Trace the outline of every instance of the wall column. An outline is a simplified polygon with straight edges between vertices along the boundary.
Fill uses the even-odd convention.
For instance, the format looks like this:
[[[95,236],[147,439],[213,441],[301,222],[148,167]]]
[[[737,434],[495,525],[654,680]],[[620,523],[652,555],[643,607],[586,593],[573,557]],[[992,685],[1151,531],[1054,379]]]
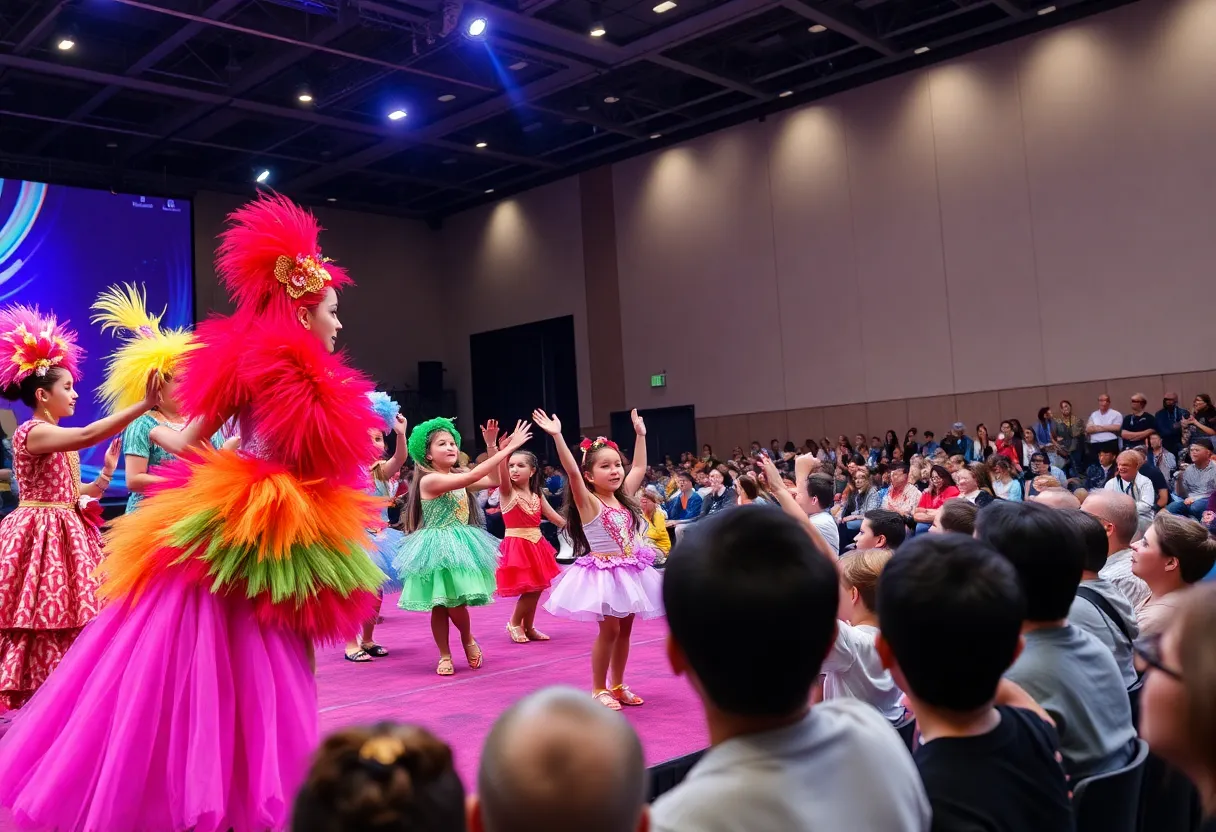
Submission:
[[[626,409],[620,296],[618,279],[617,248],[612,170],[610,165],[580,174],[580,199],[589,358],[591,373],[592,411],[593,425],[582,426],[585,434],[609,434],[610,412]]]

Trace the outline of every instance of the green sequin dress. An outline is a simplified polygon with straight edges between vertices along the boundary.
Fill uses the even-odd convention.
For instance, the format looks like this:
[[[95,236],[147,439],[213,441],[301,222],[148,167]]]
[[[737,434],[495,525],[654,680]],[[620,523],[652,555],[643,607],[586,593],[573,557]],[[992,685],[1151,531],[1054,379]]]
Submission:
[[[469,511],[467,491],[462,489],[421,501],[422,526],[405,537],[393,562],[403,586],[398,605],[403,610],[428,611],[435,607],[478,606],[489,604],[496,589],[495,578],[499,541],[479,527],[468,525]]]

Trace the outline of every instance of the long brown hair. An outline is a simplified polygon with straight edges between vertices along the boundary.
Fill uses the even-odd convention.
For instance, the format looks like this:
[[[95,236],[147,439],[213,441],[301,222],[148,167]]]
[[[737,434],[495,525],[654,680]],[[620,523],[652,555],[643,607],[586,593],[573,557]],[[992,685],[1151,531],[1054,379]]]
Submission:
[[[522,456],[527,460],[527,464],[531,466],[532,472],[528,480],[528,487],[531,493],[544,499],[543,492],[543,478],[538,459],[535,454],[527,450],[521,449],[513,452],[508,459],[508,461],[515,456]]]
[[[421,483],[426,474],[437,473],[426,461],[416,461],[412,486],[407,494],[406,503],[401,514],[401,522],[405,532],[410,533],[422,528]],[[468,504],[468,526],[481,526],[481,514],[475,495],[470,489],[465,488]],[[430,436],[427,446],[427,451],[435,438],[442,434],[452,435],[447,430],[437,430]]]
[[[568,479],[564,491],[564,495],[562,512],[566,520],[566,528],[573,546],[573,553],[576,558],[590,553],[590,547],[585,534],[578,506],[573,500],[571,484]],[[614,493],[615,497],[631,516],[632,522],[630,532],[636,532],[644,527],[645,521],[638,501],[624,492],[624,478],[621,486]],[[593,488],[584,475],[591,470],[598,455],[606,452],[617,453],[624,464],[624,458],[619,452],[608,446],[600,446],[588,452],[583,458],[579,466],[579,475],[588,489],[597,500]]]

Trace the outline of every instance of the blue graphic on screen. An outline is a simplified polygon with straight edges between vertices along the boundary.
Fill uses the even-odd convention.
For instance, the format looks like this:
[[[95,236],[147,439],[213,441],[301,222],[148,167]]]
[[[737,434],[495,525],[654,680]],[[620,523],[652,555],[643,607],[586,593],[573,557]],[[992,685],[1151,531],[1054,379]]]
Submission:
[[[90,307],[102,291],[117,283],[132,282],[146,290],[149,311],[156,313],[166,309],[162,324],[169,327],[190,327],[193,323],[192,233],[189,201],[124,194],[0,178],[0,304],[28,304],[52,312],[76,330],[85,353],[76,412],[64,425],[82,427],[105,414],[96,396],[107,358],[120,342],[90,323]],[[82,479],[89,483],[100,471],[108,442],[81,452]],[[126,494],[124,466],[120,462],[107,497]],[[19,422],[30,417],[29,409],[18,403],[2,403],[15,410]]]

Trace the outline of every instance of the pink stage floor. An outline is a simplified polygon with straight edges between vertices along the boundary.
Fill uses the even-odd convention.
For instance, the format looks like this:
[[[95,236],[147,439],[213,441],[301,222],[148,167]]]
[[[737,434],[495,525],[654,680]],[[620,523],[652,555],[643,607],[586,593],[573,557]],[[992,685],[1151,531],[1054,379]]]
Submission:
[[[376,640],[391,651],[390,656],[361,665],[345,661],[339,648],[317,654],[317,676],[322,733],[344,726],[387,720],[414,722],[429,729],[452,746],[458,770],[468,790],[474,790],[480,748],[497,715],[530,691],[560,683],[589,691],[590,655],[596,625],[555,618],[540,610],[536,626],[551,637],[552,641],[518,645],[510,641],[504,627],[514,602],[509,599],[471,610],[474,632],[486,657],[480,670],[469,670],[459,649],[455,654],[456,676],[440,677],[433,672],[438,658],[430,633],[428,614],[398,611],[394,596],[385,599],[385,623],[377,627]],[[665,619],[636,622],[626,680],[647,704],[623,711],[641,737],[649,766],[705,748],[709,740],[698,701],[686,681],[671,674],[663,648],[667,631]],[[0,832],[14,830],[7,812],[0,810]],[[458,634],[452,629],[452,645],[459,644]]]

